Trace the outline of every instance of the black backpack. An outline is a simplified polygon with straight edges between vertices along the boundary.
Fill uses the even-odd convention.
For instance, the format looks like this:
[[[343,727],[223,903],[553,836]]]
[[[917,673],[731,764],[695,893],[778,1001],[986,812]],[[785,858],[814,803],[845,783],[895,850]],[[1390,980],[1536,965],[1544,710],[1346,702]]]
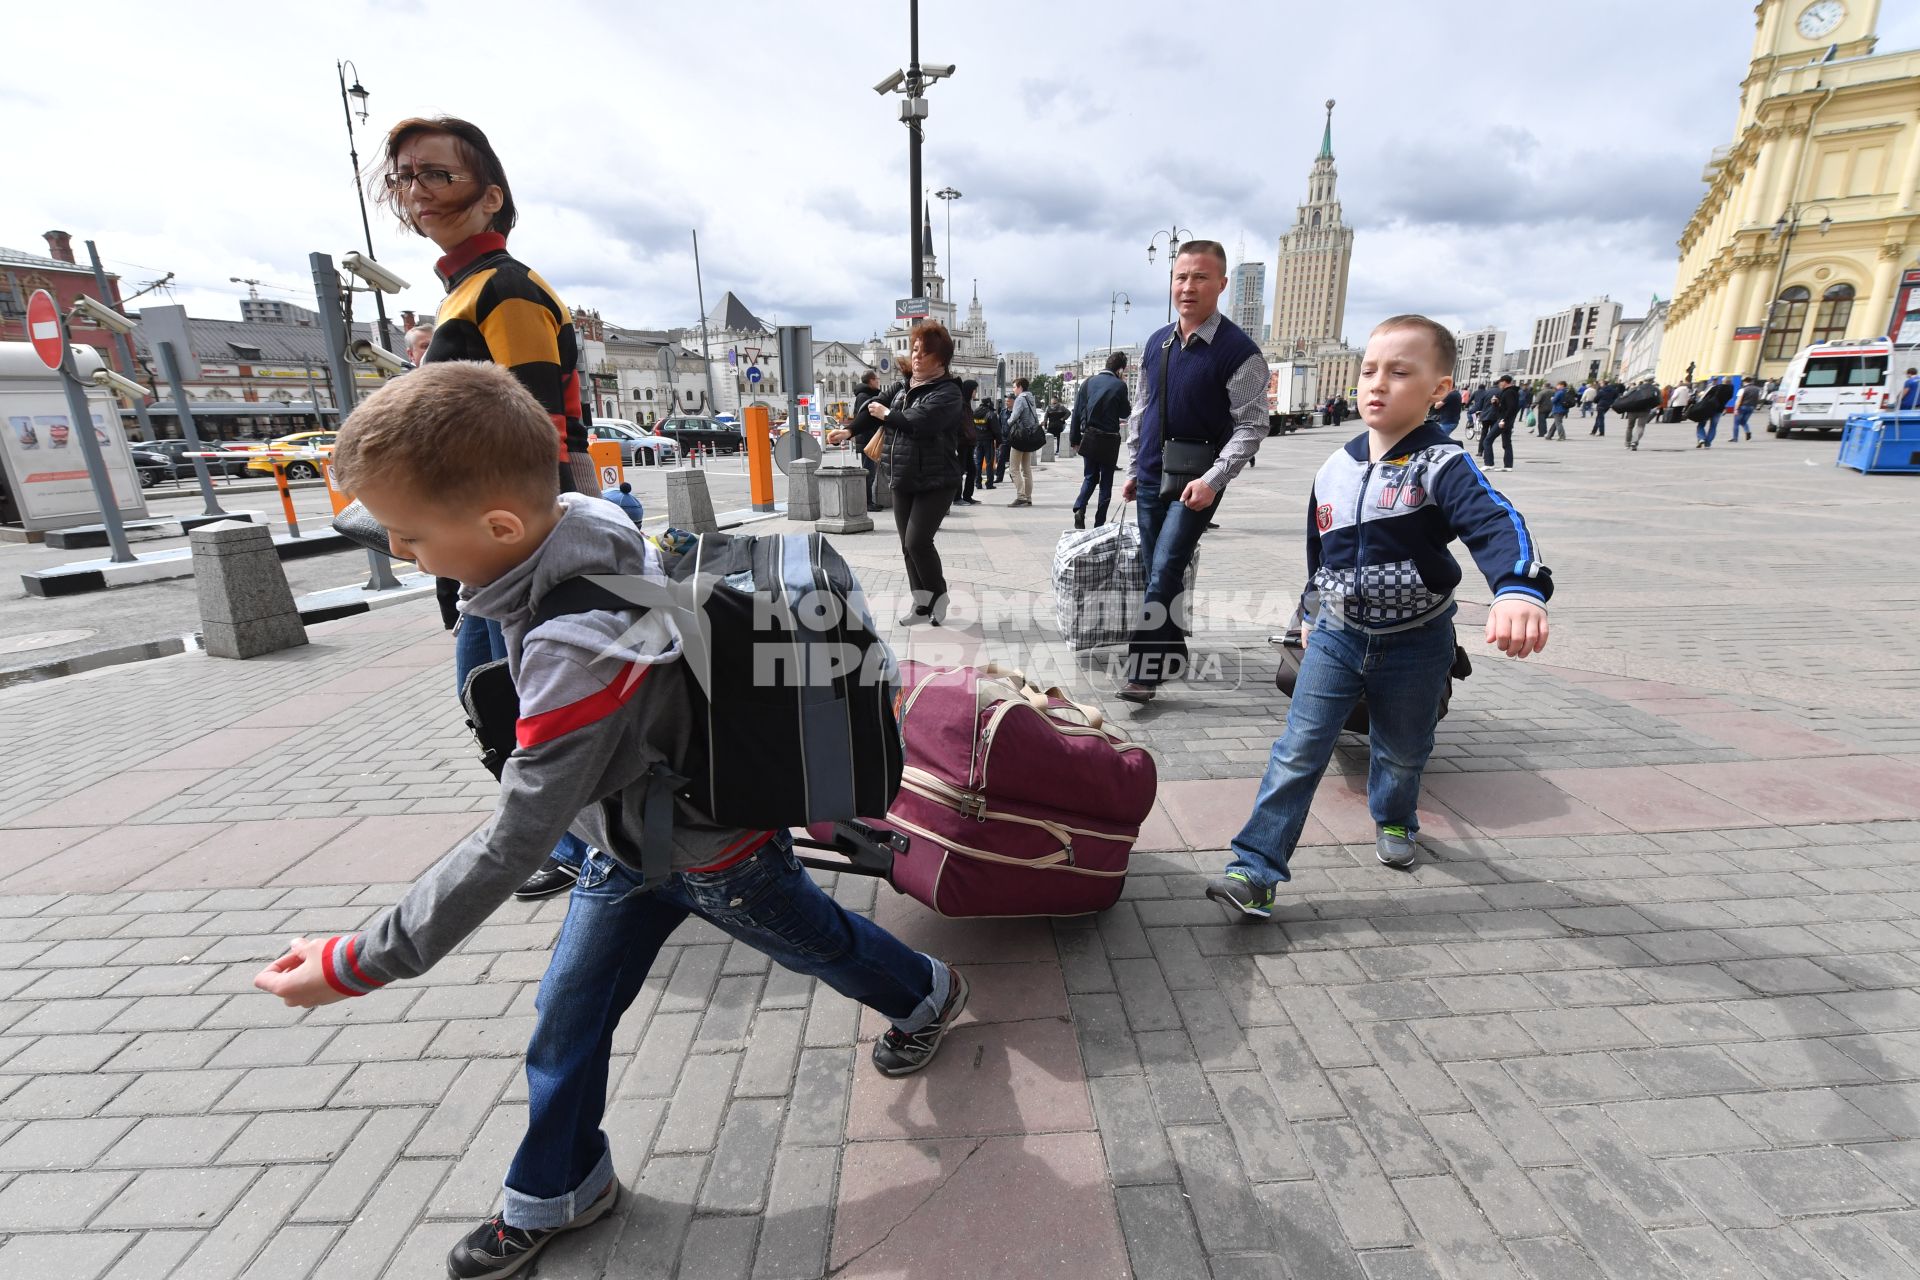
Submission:
[[[646,882],[661,884],[669,868],[671,800],[676,794],[722,825],[760,831],[886,814],[900,785],[905,755],[893,704],[899,691],[897,665],[870,618],[857,580],[841,556],[819,535],[738,536],[706,533],[669,567],[670,588],[654,580],[615,575],[590,575],[560,582],[536,603],[529,629],[555,617],[602,608],[641,613],[666,607],[682,635],[695,728],[687,758],[656,770],[649,786],[643,843]],[[486,766],[498,777],[516,746],[518,696],[504,659],[474,669],[462,694]]]

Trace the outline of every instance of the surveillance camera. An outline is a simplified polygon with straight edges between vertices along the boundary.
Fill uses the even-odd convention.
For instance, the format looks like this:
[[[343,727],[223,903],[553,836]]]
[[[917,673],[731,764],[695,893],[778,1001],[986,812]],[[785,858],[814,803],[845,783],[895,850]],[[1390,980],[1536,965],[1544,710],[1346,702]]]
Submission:
[[[342,257],[342,267],[366,284],[383,293],[398,294],[410,287],[407,282],[373,260],[355,251],[349,251]]]
[[[877,94],[885,95],[899,88],[905,81],[904,71],[897,70],[873,88]]]
[[[361,339],[349,343],[349,353],[355,360],[372,365],[386,376],[396,376],[414,368],[401,357],[369,340]]]
[[[77,314],[91,324],[117,334],[132,335],[137,329],[135,322],[90,296],[82,295],[75,299],[70,314]]]
[[[922,64],[922,76],[928,79],[937,79],[950,77],[956,72],[955,64]]]
[[[111,369],[101,368],[92,372],[91,379],[95,385],[108,389],[136,404],[144,400],[149,394],[149,389]]]

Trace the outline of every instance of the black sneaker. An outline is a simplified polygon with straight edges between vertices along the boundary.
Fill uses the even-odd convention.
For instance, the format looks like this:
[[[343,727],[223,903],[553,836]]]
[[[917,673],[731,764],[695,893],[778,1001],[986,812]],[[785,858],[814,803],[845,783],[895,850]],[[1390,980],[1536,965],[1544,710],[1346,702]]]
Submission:
[[[969,984],[959,969],[949,967],[952,986],[947,1002],[936,1019],[917,1032],[908,1035],[892,1027],[876,1040],[872,1055],[873,1064],[882,1075],[897,1077],[918,1072],[930,1062],[943,1038],[963,1011],[969,997]]]
[[[447,1258],[447,1272],[450,1280],[498,1280],[520,1271],[557,1235],[587,1226],[605,1214],[617,1201],[619,1189],[618,1179],[612,1179],[603,1193],[574,1219],[559,1227],[548,1229],[523,1229],[506,1224],[503,1215],[497,1214],[478,1225],[452,1249]]]
[[[529,877],[513,894],[516,899],[531,900],[546,898],[571,889],[578,879],[578,869],[550,857],[546,863]]]

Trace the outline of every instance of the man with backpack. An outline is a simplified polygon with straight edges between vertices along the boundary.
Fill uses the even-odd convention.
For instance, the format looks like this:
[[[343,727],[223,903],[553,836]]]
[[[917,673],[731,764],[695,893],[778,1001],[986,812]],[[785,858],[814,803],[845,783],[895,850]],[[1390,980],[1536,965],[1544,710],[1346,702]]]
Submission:
[[[1040,417],[1026,377],[1015,379],[1016,393],[1012,399],[1007,424],[1007,445],[1011,458],[1011,470],[1016,490],[1016,496],[1010,507],[1027,507],[1032,505],[1033,457],[1045,443],[1046,429]]]
[[[1129,361],[1124,351],[1115,351],[1108,356],[1105,368],[1084,383],[1079,390],[1069,424],[1070,444],[1079,451],[1083,462],[1083,483],[1072,509],[1075,529],[1085,529],[1085,510],[1097,484],[1098,492],[1095,526],[1106,522],[1124,426],[1132,410],[1123,373]]]
[[[503,1209],[472,1228],[448,1254],[452,1280],[497,1280],[523,1269],[556,1237],[602,1218],[620,1196],[611,1147],[603,1128],[613,1037],[664,943],[689,916],[698,916],[776,961],[876,1010],[890,1021],[870,1053],[877,1071],[896,1077],[924,1068],[968,1001],[966,978],[825,895],[793,857],[785,818],[744,829],[698,809],[677,776],[697,729],[691,661],[678,630],[656,612],[604,603],[544,619],[555,594],[591,574],[666,584],[660,556],[615,507],[592,496],[559,493],[550,416],[502,365],[445,361],[392,381],[360,405],[338,435],[333,464],[403,557],[463,583],[463,611],[502,622],[519,705],[494,816],[421,877],[400,901],[354,934],[295,940],[253,982],[291,1007],[315,1007],[424,974],[482,924],[570,828],[591,844],[536,1001],[537,1018],[527,1052],[528,1128],[506,1174]]]
[[[1069,412],[1056,397],[1050,404],[1045,414],[1046,430],[1052,438],[1052,451],[1050,460],[1057,461],[1059,457],[1060,436],[1066,428],[1069,416]]]

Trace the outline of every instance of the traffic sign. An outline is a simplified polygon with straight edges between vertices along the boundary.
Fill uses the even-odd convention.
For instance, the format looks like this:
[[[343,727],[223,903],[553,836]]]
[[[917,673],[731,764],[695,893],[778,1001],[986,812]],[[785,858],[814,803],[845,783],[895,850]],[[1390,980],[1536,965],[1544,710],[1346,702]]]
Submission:
[[[1734,341],[1757,340],[1763,336],[1764,326],[1742,326],[1735,328],[1733,336]]]
[[[747,379],[750,384],[757,384],[761,381],[762,377],[760,369],[756,366],[749,368],[747,372]]]
[[[929,300],[924,297],[903,298],[896,301],[896,318],[901,319],[914,319],[927,317],[930,313]]]
[[[39,358],[49,369],[57,371],[61,368],[66,349],[57,311],[52,295],[43,288],[32,293],[26,311],[26,324],[32,345]]]

